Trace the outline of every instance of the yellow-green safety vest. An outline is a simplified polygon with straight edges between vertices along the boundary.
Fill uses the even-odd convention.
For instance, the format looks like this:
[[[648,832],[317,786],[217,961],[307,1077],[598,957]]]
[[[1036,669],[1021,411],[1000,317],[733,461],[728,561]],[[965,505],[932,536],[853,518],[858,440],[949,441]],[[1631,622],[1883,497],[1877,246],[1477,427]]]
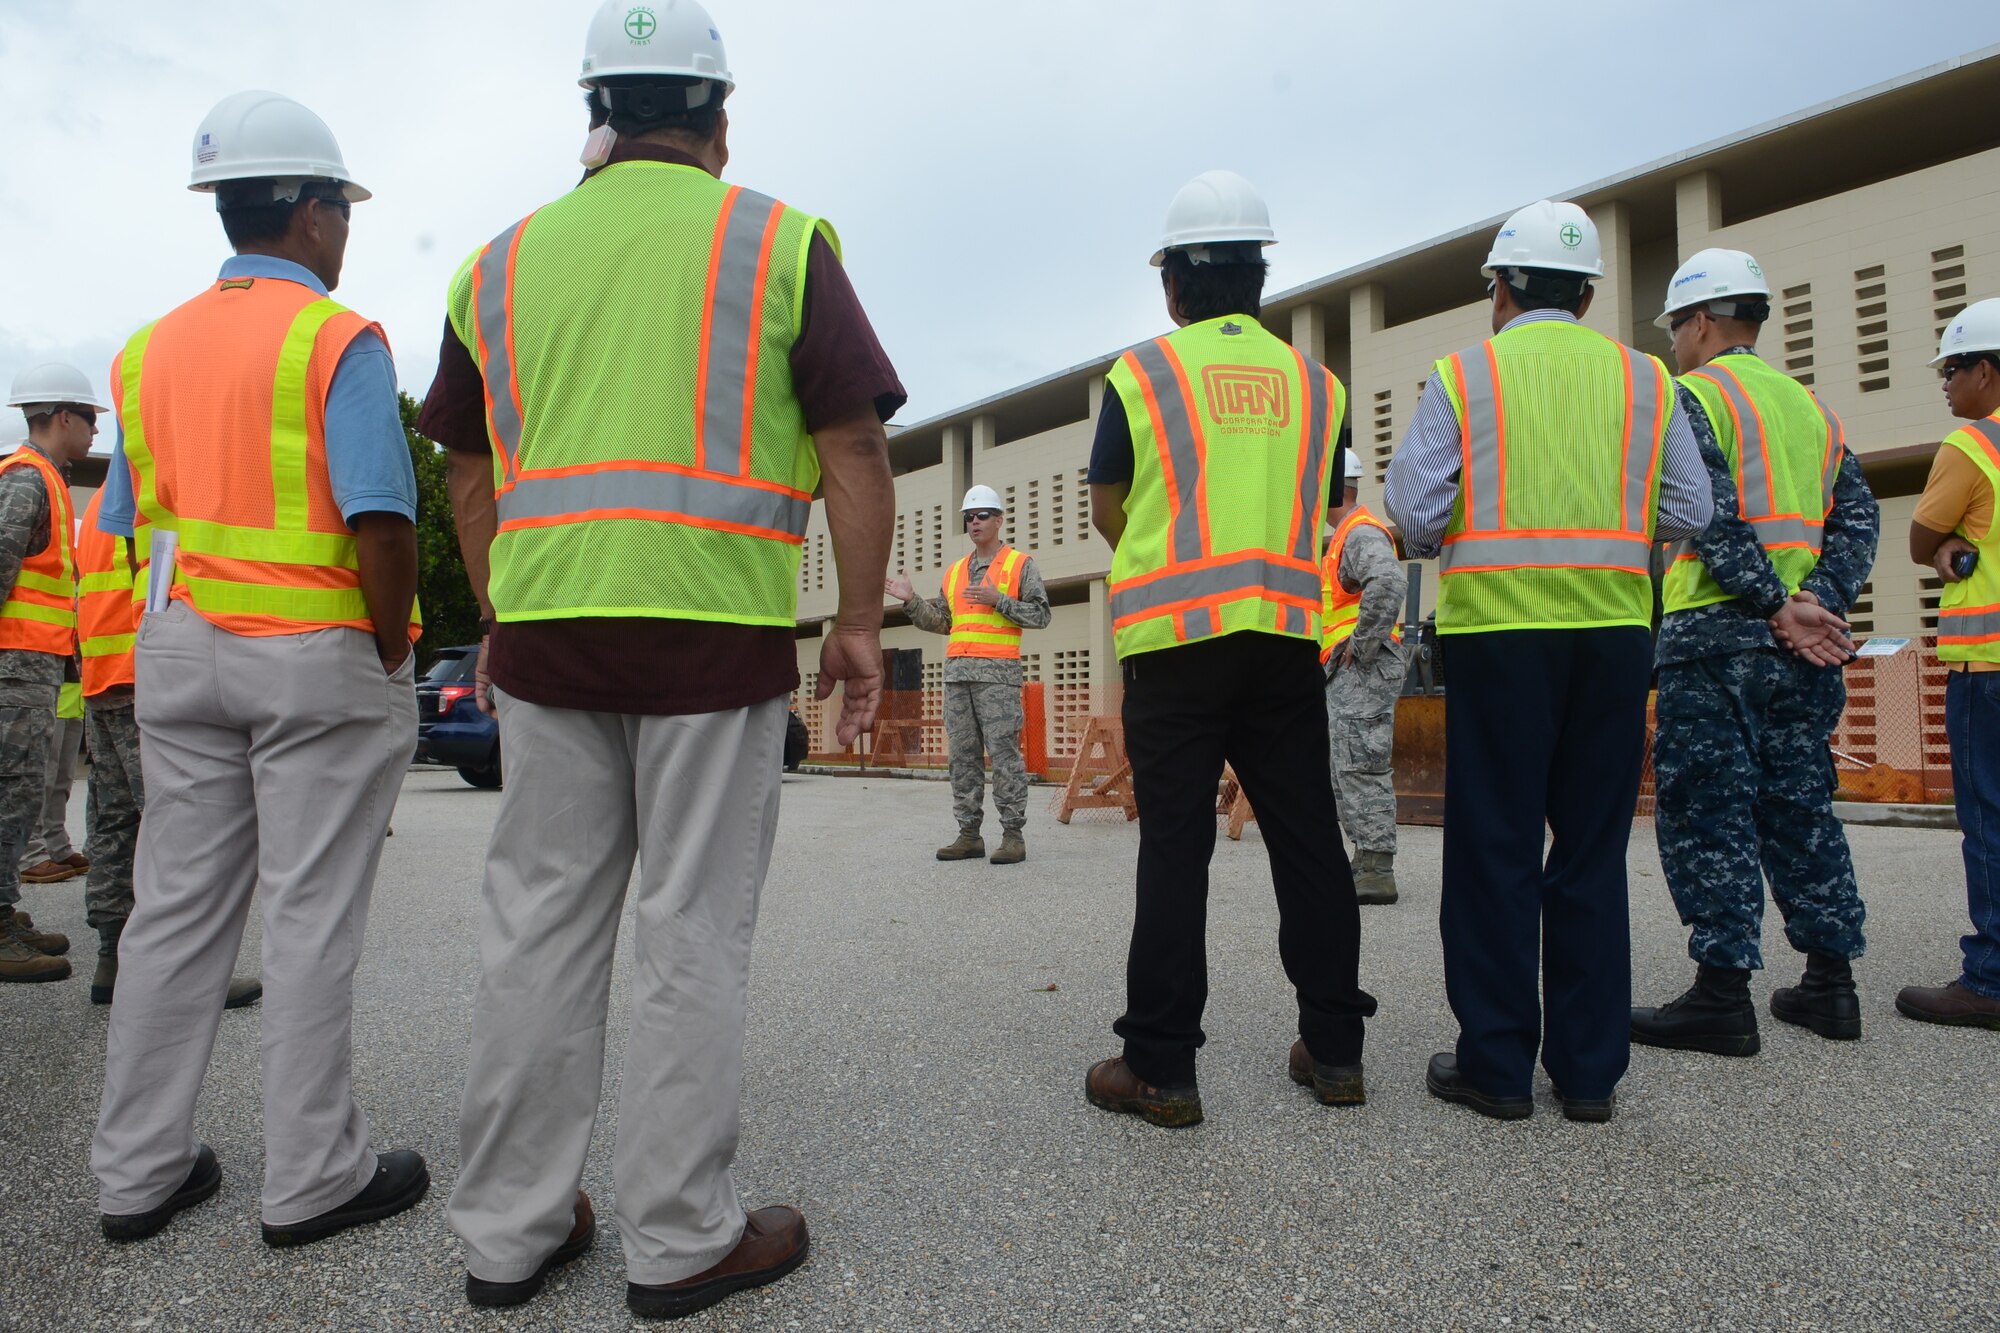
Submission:
[[[1108,591],[1118,658],[1237,632],[1256,631],[1319,641],[1321,524],[1337,433],[1346,409],[1346,390],[1337,377],[1262,328],[1253,316],[1233,315],[1187,326],[1128,351],[1106,376],[1126,412],[1134,449],[1134,474],[1124,508],[1127,522],[1112,561]]]
[[[1820,559],[1825,521],[1832,508],[1834,487],[1844,450],[1844,432],[1838,417],[1798,382],[1749,353],[1717,357],[1679,380],[1702,406],[1733,477],[1739,499],[1739,514],[1757,535],[1788,594],[1796,592]],[[1691,541],[1675,542],[1663,587],[1663,608],[1668,614],[1732,600],[1706,570]]]
[[[800,332],[809,247],[816,231],[839,249],[825,222],[690,166],[634,160],[610,165],[502,233],[465,262],[451,284],[451,324],[480,367],[486,388],[499,522],[491,554],[491,597],[497,620],[514,621],[604,616],[678,618],[790,627],[794,623],[800,554],[820,467],[791,378],[789,353]]]
[[[2000,518],[1990,524],[1984,538],[1975,541],[1961,524],[1955,534],[1975,544],[1979,558],[1971,577],[1944,586],[1939,609],[1937,655],[1943,661],[2000,662]],[[1986,418],[1967,423],[1947,436],[1941,447],[1957,448],[1972,459],[1996,494],[2000,498],[2000,412]]]

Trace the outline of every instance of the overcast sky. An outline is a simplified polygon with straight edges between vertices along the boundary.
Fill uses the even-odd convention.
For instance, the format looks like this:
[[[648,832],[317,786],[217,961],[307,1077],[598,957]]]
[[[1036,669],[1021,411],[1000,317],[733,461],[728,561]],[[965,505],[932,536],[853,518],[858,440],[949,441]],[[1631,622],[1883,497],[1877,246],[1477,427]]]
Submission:
[[[912,397],[899,420],[910,423],[1157,333],[1165,320],[1148,262],[1167,202],[1183,180],[1211,166],[1237,169],[1264,192],[1281,242],[1271,252],[1274,291],[2000,40],[2000,4],[1767,0],[1725,7],[1654,3],[1476,4],[1031,0],[975,5],[943,0],[713,0],[734,75],[729,178],[832,220],[859,292]],[[131,331],[199,291],[228,252],[210,198],[185,191],[194,128],[221,96],[259,86],[298,97],[332,126],[352,172],[377,198],[357,207],[339,298],[387,328],[405,389],[421,397],[434,371],[447,280],[466,253],[576,180],[586,117],[575,82],[590,0],[359,0],[313,5],[244,0],[101,5],[74,0],[0,0],[0,383],[42,359],[72,359],[103,385],[111,357]]]

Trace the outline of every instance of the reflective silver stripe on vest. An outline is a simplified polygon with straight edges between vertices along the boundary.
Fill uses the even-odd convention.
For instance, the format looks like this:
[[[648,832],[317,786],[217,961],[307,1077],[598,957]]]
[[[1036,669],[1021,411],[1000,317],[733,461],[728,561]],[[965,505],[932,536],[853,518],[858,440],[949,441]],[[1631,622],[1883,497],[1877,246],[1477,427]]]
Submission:
[[[1624,500],[1621,515],[1622,525],[1634,532],[1649,531],[1651,487],[1657,451],[1663,443],[1663,437],[1654,435],[1655,423],[1660,420],[1662,372],[1648,356],[1620,347],[1629,367],[1632,387],[1629,422],[1630,436],[1625,456]]]
[[[1775,516],[1750,519],[1749,524],[1762,545],[1768,548],[1790,545],[1803,545],[1817,554],[1821,548],[1824,526],[1822,522],[1789,516]]]
[[[1997,451],[2000,451],[2000,423],[1996,423],[1991,416],[1975,421],[1966,422],[1959,428],[1978,436]]]
[[[1584,566],[1609,567],[1645,575],[1649,573],[1649,544],[1641,537],[1623,537],[1615,535],[1510,535],[1498,532],[1463,536],[1445,543],[1438,557],[1442,573],[1457,567],[1573,567]]]
[[[1161,575],[1138,586],[1113,589],[1110,593],[1110,608],[1114,621],[1184,602],[1247,589],[1267,589],[1316,603],[1322,592],[1318,574],[1253,556],[1232,563]]]
[[[1308,621],[1305,611],[1295,606],[1286,603],[1281,609],[1281,621],[1284,633],[1302,636],[1308,634]]]
[[[1718,374],[1705,371],[1692,372],[1720,389],[1733,412],[1737,429],[1737,484],[1742,517],[1753,520],[1769,517],[1774,512],[1771,500],[1771,486],[1763,432],[1759,416],[1734,374],[1725,370]]]
[[[1161,339],[1133,348],[1132,355],[1151,386],[1172,467],[1176,510],[1171,536],[1171,560],[1175,563],[1197,561],[1204,556],[1197,494],[1201,465],[1190,408]]]
[[[1308,405],[1306,459],[1300,481],[1298,529],[1292,555],[1302,562],[1311,563],[1315,557],[1314,541],[1321,525],[1317,516],[1322,513],[1321,473],[1326,460],[1332,402],[1327,373],[1322,367],[1294,353],[1305,382]]]
[[[1939,637],[1985,638],[1991,636],[2000,636],[2000,609],[1958,611],[1939,609]]]
[[[1217,630],[1211,610],[1206,607],[1199,607],[1187,611],[1182,618],[1187,636],[1191,638],[1200,638],[1213,636]]]
[[[490,403],[490,424],[503,455],[503,469],[509,480],[513,476],[523,431],[515,395],[514,370],[509,342],[508,269],[515,239],[528,219],[523,219],[502,232],[481,253],[477,261],[478,287],[476,318],[484,355],[481,371]]]
[[[642,510],[724,522],[785,533],[802,541],[810,514],[810,501],[759,488],[678,473],[623,468],[568,476],[521,478],[497,497],[499,521],[504,524],[534,519],[566,518],[581,520],[596,510]]]
[[[745,476],[750,453],[745,438],[746,391],[752,337],[758,334],[764,292],[757,280],[766,232],[782,206],[775,199],[738,187],[724,228],[705,334],[707,355],[698,457],[707,470],[728,475]]]
[[[1463,396],[1468,445],[1469,487],[1473,498],[1467,526],[1481,530],[1499,529],[1501,480],[1499,441],[1499,392],[1485,343],[1458,357],[1464,372]]]

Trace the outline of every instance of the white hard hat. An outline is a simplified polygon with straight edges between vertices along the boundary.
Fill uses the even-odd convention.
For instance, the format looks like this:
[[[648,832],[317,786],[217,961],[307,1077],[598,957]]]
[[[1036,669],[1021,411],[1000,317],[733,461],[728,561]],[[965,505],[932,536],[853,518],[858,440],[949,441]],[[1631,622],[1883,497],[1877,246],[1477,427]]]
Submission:
[[[706,9],[694,0],[649,0],[637,4],[624,0],[604,0],[591,20],[578,81],[580,86],[591,88],[601,79],[619,76],[687,77],[719,83],[725,92],[734,88],[721,38]],[[707,103],[707,89],[698,98],[690,92],[689,109]]]
[[[1160,247],[1150,259],[1153,266],[1162,267],[1167,249],[1185,249],[1196,263],[1212,262],[1208,247],[1214,244],[1271,245],[1276,243],[1267,207],[1252,184],[1234,172],[1219,169],[1203,172],[1181,187],[1168,207]]]
[[[1004,512],[1004,506],[998,493],[994,488],[984,485],[974,485],[965,493],[961,507],[961,512],[979,509],[992,509]]]
[[[1361,461],[1357,453],[1350,447],[1345,450],[1344,478],[1350,482],[1357,481],[1364,475]]]
[[[1941,337],[1937,356],[1927,363],[1934,366],[1952,356],[1980,353],[2000,353],[2000,298],[1990,298],[1968,305],[1947,325]]]
[[[295,202],[304,183],[312,179],[340,182],[344,199],[355,203],[371,198],[371,192],[352,181],[332,132],[316,114],[296,101],[274,92],[252,90],[230,95],[213,108],[199,125],[192,148],[193,166],[189,188],[198,192],[215,192],[222,183],[267,179],[273,182],[272,201]]]
[[[1512,214],[1497,234],[1481,273],[1493,278],[1496,269],[1530,268],[1602,277],[1601,245],[1597,229],[1585,210],[1573,203],[1541,200]]]
[[[12,382],[7,405],[17,407],[70,404],[88,407],[100,412],[108,410],[108,405],[101,401],[89,377],[74,366],[61,362],[48,362],[19,371]]]
[[[1747,305],[1763,304],[1763,315],[1768,315],[1769,284],[1761,268],[1752,256],[1742,251],[1718,248],[1709,248],[1698,252],[1681,265],[1669,283],[1662,313],[1653,322],[1658,327],[1668,327],[1674,314],[1691,307],[1732,297],[1752,296],[1766,298],[1762,303],[1738,302],[1732,310],[1715,312],[1729,317],[1761,318],[1742,309]]]

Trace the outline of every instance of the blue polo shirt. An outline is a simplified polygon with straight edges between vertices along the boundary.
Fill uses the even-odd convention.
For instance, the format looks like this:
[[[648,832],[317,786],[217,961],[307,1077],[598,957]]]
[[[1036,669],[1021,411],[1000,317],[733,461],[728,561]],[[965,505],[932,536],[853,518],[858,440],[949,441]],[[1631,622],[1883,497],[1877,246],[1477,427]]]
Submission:
[[[394,365],[386,344],[371,330],[364,330],[349,343],[336,367],[329,388],[325,413],[326,459],[333,497],[350,528],[359,514],[388,511],[414,521],[416,513],[416,484],[408,445],[401,423]],[[130,537],[136,518],[131,473],[123,453],[124,433],[120,422],[97,521],[101,530]],[[301,265],[272,256],[240,255],[223,262],[219,279],[268,278],[301,283],[323,298],[329,294],[321,280]]]

